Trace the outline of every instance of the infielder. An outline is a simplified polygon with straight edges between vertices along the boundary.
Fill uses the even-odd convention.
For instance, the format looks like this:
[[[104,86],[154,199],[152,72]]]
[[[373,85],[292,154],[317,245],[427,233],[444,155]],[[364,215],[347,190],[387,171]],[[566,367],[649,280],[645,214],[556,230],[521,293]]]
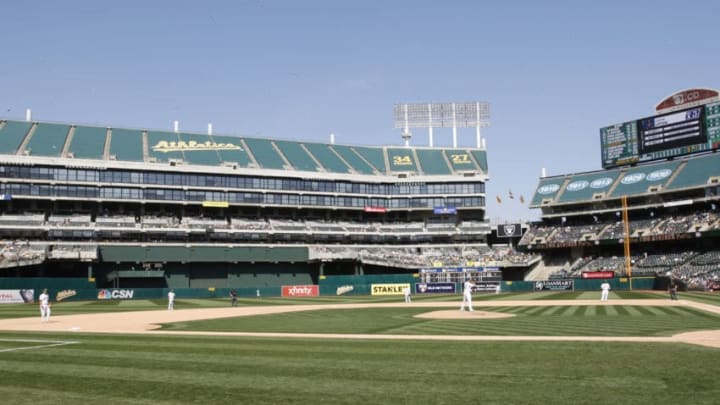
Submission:
[[[601,297],[601,301],[607,301],[608,299],[609,292],[610,288],[610,284],[606,281],[601,284],[601,291],[602,289]]]
[[[474,311],[472,304],[472,290],[475,285],[471,280],[466,280],[463,285],[463,299],[460,310],[464,311],[466,303],[470,312]]]
[[[409,287],[405,287],[403,290],[404,298],[406,303],[410,303],[411,301],[411,291]]]
[[[168,309],[169,311],[173,311],[174,309],[175,293],[173,289],[171,289],[168,293]]]
[[[49,300],[49,297],[47,289],[43,289],[43,292],[39,295],[38,299],[40,304],[41,320],[43,322],[49,322],[51,311]]]

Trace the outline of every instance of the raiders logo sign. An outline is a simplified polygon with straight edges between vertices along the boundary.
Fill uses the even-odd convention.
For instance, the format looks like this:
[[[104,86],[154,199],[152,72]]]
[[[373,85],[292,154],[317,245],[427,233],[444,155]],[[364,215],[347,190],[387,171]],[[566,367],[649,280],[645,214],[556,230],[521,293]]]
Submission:
[[[520,237],[521,235],[521,224],[506,224],[502,225],[498,225],[497,230],[497,236],[501,238]]]

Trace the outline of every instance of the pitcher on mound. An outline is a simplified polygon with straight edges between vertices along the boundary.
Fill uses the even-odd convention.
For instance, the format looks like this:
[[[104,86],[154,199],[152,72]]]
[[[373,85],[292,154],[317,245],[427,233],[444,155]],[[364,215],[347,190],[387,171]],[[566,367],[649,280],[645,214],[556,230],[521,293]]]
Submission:
[[[460,310],[463,311],[465,310],[465,306],[467,305],[469,311],[474,311],[472,304],[472,290],[475,285],[471,280],[466,280],[463,285],[463,299]]]

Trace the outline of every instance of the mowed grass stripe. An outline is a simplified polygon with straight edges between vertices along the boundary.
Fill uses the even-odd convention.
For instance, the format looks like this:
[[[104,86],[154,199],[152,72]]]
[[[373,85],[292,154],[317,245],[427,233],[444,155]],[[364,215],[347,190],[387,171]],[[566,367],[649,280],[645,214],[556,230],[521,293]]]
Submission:
[[[559,404],[589,403],[582,398],[603,398],[617,402],[625,401],[658,403],[668,400],[683,402],[692,392],[695,403],[708,403],[716,398],[712,392],[713,376],[720,371],[720,365],[713,362],[702,368],[680,365],[667,370],[666,358],[680,358],[695,365],[707,359],[712,350],[695,349],[682,345],[641,345],[561,342],[385,342],[195,338],[126,336],[114,338],[83,336],[84,353],[58,353],[51,359],[46,356],[50,351],[32,357],[16,356],[1,366],[8,371],[0,382],[4,402],[19,403],[35,397],[34,403],[85,403],[101,398],[103,403],[219,403],[228,401],[258,404],[282,403],[389,404],[472,403],[477,400],[477,391],[467,389],[467,379],[483,381],[483,400],[488,403],[525,403],[538,401]],[[127,340],[140,341],[146,348],[185,347],[186,352],[167,355],[158,362],[146,358],[146,352],[134,352],[137,343],[125,344]],[[114,364],[75,364],[78,355],[99,359],[106,358],[103,352],[113,346],[129,350]],[[219,360],[217,354],[207,353],[206,344],[227,350],[227,359]],[[257,354],[247,355],[247,348],[257,348]],[[664,356],[647,356],[661,349]],[[194,360],[208,358],[203,364]],[[638,385],[652,390],[638,390]],[[286,365],[288,358],[295,359]]]
[[[554,306],[544,307],[476,307],[478,311],[502,312],[515,315],[509,318],[497,319],[482,318],[453,320],[441,319],[421,319],[414,316],[429,311],[428,308],[409,307],[326,310],[189,322],[167,326],[171,330],[193,330],[259,332],[328,333],[465,335],[543,335],[556,336],[568,334],[572,335],[621,336],[640,336],[645,335],[662,336],[687,330],[716,329],[720,323],[720,316],[687,308],[675,308],[671,311],[662,310],[657,307],[622,306],[617,308],[610,306],[575,306],[571,313],[568,308]]]

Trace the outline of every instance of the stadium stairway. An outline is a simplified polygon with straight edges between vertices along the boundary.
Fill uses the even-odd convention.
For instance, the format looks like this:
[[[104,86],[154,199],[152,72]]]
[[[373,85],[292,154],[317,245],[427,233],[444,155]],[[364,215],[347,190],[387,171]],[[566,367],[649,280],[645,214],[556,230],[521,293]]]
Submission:
[[[525,278],[525,281],[543,281],[549,279],[550,275],[563,269],[570,270],[572,263],[566,260],[560,261],[555,261],[548,263],[546,263],[540,260],[535,268],[530,271]]]

